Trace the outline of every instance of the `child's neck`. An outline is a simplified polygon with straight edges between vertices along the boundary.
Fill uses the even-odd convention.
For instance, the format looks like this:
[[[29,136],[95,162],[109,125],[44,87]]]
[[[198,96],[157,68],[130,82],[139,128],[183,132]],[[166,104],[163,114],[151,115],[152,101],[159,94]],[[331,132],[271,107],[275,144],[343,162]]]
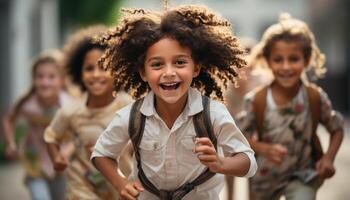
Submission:
[[[283,87],[275,82],[273,82],[271,86],[272,96],[275,102],[279,107],[288,103],[297,95],[302,82],[300,81],[292,87],[288,88]]]
[[[187,95],[185,95],[179,99],[179,101],[173,104],[170,104],[165,102],[159,98],[155,98],[155,107],[158,114],[166,124],[169,129],[171,129],[179,115],[181,114],[185,107],[187,102]]]
[[[114,99],[112,92],[110,94],[99,96],[94,96],[90,94],[88,94],[87,107],[90,108],[101,108],[106,106],[110,104]]]
[[[51,97],[43,97],[37,96],[38,101],[40,105],[44,108],[47,108],[52,107],[58,105],[59,105],[59,99],[58,95],[55,95]]]

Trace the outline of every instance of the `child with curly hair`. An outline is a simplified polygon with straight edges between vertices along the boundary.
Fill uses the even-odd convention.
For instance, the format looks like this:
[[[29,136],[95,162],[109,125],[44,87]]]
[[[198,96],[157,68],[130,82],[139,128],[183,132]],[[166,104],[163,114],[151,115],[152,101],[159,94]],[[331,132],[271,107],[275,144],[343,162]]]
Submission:
[[[80,86],[85,93],[82,100],[72,103],[61,108],[56,114],[53,120],[46,130],[44,135],[55,170],[61,171],[67,168],[66,172],[68,180],[68,190],[67,199],[117,199],[117,194],[111,186],[105,181],[103,177],[91,164],[89,160],[92,148],[103,129],[105,129],[116,111],[133,100],[124,92],[118,92],[113,97],[113,79],[110,71],[107,71],[96,64],[106,48],[106,45],[102,45],[94,42],[92,38],[103,32],[105,28],[101,26],[95,26],[81,30],[71,37],[64,50],[66,60],[65,67],[73,82]],[[69,162],[59,151],[62,141],[74,141],[75,148]],[[127,153],[125,159],[122,163],[125,167],[122,167],[123,173],[127,175],[131,169],[128,164]]]
[[[46,50],[34,59],[32,66],[32,84],[30,90],[22,97],[18,100],[9,113],[4,117],[3,121],[6,139],[7,143],[6,154],[9,158],[19,158],[25,172],[25,183],[30,193],[31,199],[46,199],[63,200],[65,192],[65,176],[61,173],[55,173],[43,138],[44,129],[49,124],[58,108],[68,103],[72,99],[67,93],[63,91],[63,74],[62,66],[63,56],[60,50]],[[16,141],[16,131],[19,135],[19,141]]]
[[[316,45],[314,36],[308,27],[304,22],[293,18],[288,14],[282,14],[278,23],[271,26],[266,30],[259,44],[253,48],[250,62],[252,66],[261,66],[271,70],[273,78],[271,84],[256,90],[246,95],[245,100],[245,110],[239,114],[239,126],[246,135],[252,147],[256,151],[259,169],[256,175],[251,180],[251,199],[279,199],[282,195],[288,199],[315,199],[317,190],[325,179],[332,177],[335,173],[334,160],[343,138],[344,126],[342,116],[333,110],[331,103],[326,93],[319,87],[308,82],[305,72],[312,69],[315,75],[319,77],[325,73],[324,63],[325,58]],[[330,134],[330,140],[328,150],[323,154],[316,131],[318,123],[322,123]]]
[[[123,88],[131,93],[138,101],[118,111],[108,127],[98,139],[91,158],[93,163],[118,191],[123,199],[219,199],[219,194],[224,184],[224,175],[253,177],[257,167],[253,151],[223,104],[207,97],[223,100],[223,92],[221,88],[225,88],[229,82],[238,79],[237,70],[246,64],[241,57],[243,53],[236,39],[232,34],[228,22],[206,8],[192,5],[177,7],[160,13],[142,10],[123,10],[128,13],[119,26],[100,39],[100,42],[109,46],[100,63],[113,71],[116,89]],[[117,171],[119,163],[116,159],[130,138],[135,151],[133,172],[129,179],[122,177]]]

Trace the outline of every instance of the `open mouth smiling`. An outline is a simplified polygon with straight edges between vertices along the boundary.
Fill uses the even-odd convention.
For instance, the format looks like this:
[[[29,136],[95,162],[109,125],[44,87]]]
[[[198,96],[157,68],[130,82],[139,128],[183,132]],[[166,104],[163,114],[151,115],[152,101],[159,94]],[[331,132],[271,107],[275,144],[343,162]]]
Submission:
[[[162,89],[167,90],[173,90],[177,89],[180,85],[180,82],[175,82],[177,83],[161,83],[160,86]]]

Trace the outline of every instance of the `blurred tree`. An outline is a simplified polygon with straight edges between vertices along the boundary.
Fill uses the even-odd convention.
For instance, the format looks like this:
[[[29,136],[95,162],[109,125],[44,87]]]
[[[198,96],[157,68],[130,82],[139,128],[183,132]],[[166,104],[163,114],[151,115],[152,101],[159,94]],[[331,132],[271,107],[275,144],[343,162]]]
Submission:
[[[60,14],[60,24],[63,30],[69,27],[81,27],[93,24],[100,23],[108,25],[115,24],[118,17],[118,11],[120,4],[121,0],[73,0],[75,1],[69,0],[59,0],[60,8],[59,14]]]

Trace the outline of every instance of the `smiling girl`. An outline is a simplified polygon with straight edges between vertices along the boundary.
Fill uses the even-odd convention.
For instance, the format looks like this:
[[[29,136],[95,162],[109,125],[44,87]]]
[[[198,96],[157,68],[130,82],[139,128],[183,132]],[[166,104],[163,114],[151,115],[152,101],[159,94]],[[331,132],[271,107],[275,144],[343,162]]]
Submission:
[[[102,131],[113,117],[115,111],[132,101],[126,93],[118,92],[114,99],[113,92],[113,79],[110,72],[97,65],[97,61],[102,55],[106,46],[93,42],[93,37],[103,32],[104,28],[99,26],[88,28],[78,32],[68,42],[65,48],[66,59],[65,66],[74,83],[78,84],[85,93],[83,99],[78,102],[65,106],[58,111],[50,125],[45,131],[44,138],[47,143],[50,154],[55,170],[61,171],[67,168],[68,186],[68,199],[117,199],[116,194],[103,178],[90,163],[89,160],[92,148]],[[74,141],[75,147],[74,152],[69,161],[59,152],[62,141]],[[121,167],[126,176],[130,170],[127,162],[122,162],[125,167]]]
[[[53,169],[43,137],[44,130],[52,119],[57,109],[73,99],[63,91],[63,73],[61,68],[63,56],[59,50],[48,50],[41,53],[34,61],[32,65],[32,85],[28,93],[18,100],[9,114],[5,116],[3,121],[7,144],[6,155],[11,158],[16,158],[18,155],[25,172],[25,183],[33,200],[44,199],[63,200],[65,192],[65,179],[63,173],[56,173]],[[16,144],[16,135],[22,133],[22,137]]]
[[[239,114],[239,124],[257,155],[257,160],[259,167],[257,175],[251,179],[251,199],[279,199],[282,195],[288,199],[315,199],[317,190],[325,179],[332,177],[335,173],[334,160],[342,140],[344,128],[342,116],[333,110],[331,103],[326,93],[320,88],[308,82],[305,72],[312,69],[318,77],[322,76],[325,72],[324,64],[325,58],[316,46],[314,36],[305,23],[299,20],[291,18],[287,13],[280,17],[280,22],[271,26],[265,31],[261,41],[252,51],[251,66],[267,66],[271,71],[274,78],[271,84],[259,90],[254,91],[246,95],[245,101],[245,111]],[[328,150],[322,155],[316,131],[318,122],[323,124],[331,135]]]

